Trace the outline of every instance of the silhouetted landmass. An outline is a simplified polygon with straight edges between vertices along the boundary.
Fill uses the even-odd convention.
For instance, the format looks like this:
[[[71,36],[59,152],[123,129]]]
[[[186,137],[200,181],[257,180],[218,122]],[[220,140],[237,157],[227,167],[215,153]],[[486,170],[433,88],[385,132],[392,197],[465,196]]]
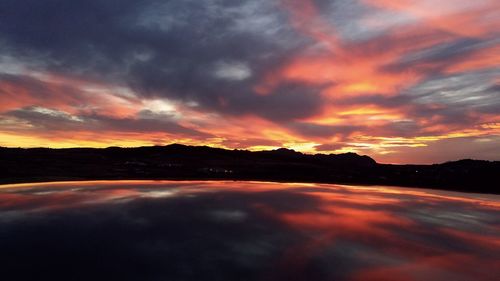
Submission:
[[[196,147],[173,144],[166,146],[127,148],[112,147],[103,149],[87,148],[56,149],[40,148],[25,149],[21,148],[0,148],[0,183],[26,182],[64,180],[111,179],[215,179],[260,180],[296,182],[315,182],[406,186],[488,193],[500,193],[498,186],[498,177],[500,173],[500,161],[466,160],[430,165],[393,165],[376,163],[372,158],[351,153],[339,154],[320,154],[310,155],[283,148],[277,150],[253,152],[242,150],[228,150],[203,146]]]

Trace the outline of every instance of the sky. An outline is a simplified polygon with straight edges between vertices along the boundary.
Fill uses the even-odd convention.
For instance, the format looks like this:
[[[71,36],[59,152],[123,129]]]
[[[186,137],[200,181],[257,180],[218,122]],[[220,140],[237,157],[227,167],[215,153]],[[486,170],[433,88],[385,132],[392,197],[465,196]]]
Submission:
[[[500,160],[500,2],[493,0],[208,0],[71,0],[1,0],[0,5],[0,147],[90,147],[162,145],[176,143],[237,149],[264,150],[284,147],[307,153],[337,153],[352,152],[368,155],[382,163],[435,163],[466,158]]]

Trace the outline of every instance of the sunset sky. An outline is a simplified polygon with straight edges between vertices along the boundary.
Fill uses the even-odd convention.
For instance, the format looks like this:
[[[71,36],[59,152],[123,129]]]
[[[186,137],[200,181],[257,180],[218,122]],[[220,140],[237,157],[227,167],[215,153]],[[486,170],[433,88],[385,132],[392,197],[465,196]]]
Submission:
[[[308,153],[333,153],[354,152],[368,155],[383,163],[434,163],[465,158],[500,160],[500,0],[257,0],[1,0],[0,5],[0,147],[92,147],[162,145],[171,143],[257,150],[285,147]]]

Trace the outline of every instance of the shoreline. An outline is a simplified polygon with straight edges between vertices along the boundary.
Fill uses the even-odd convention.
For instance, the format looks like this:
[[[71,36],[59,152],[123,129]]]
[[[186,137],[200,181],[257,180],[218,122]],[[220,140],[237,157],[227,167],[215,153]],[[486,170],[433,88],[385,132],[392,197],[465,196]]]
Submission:
[[[177,182],[184,182],[188,181],[199,182],[244,182],[267,183],[300,184],[319,184],[348,186],[369,187],[383,187],[407,189],[422,189],[443,192],[451,192],[482,195],[500,195],[500,193],[484,192],[479,191],[463,190],[459,188],[443,188],[428,186],[406,185],[371,184],[367,183],[343,182],[317,181],[291,181],[267,179],[249,179],[227,178],[93,178],[47,178],[30,181],[18,180],[6,181],[0,180],[0,190],[9,188],[13,188],[17,186],[38,185],[42,185],[54,183],[56,184],[86,182],[150,182],[154,181]]]

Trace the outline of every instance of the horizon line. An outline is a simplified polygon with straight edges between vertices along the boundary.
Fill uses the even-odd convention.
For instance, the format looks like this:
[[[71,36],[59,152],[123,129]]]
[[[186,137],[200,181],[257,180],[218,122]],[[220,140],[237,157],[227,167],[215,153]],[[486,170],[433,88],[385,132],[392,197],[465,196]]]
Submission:
[[[171,143],[167,144],[150,145],[134,146],[117,146],[95,147],[85,146],[63,147],[48,147],[40,146],[26,147],[16,146],[18,147],[10,146],[4,146],[0,145],[0,149],[2,148],[13,149],[49,149],[53,150],[76,149],[108,149],[112,148],[129,149],[145,148],[160,147],[166,147],[176,145],[188,147],[204,147],[214,149],[219,149],[229,151],[263,152],[268,152],[277,151],[281,149],[284,149],[305,155],[315,156],[316,155],[337,155],[354,154],[362,157],[365,156],[370,158],[378,164],[387,165],[436,165],[467,160],[477,161],[496,162],[500,162],[500,159],[496,160],[479,159],[469,158],[462,158],[454,160],[447,160],[442,162],[434,163],[385,163],[379,162],[369,155],[365,154],[360,154],[352,151],[339,153],[313,153],[298,151],[291,148],[281,147],[273,149],[265,150],[253,150],[246,148],[231,148],[219,147],[207,145],[193,145],[178,143]]]

